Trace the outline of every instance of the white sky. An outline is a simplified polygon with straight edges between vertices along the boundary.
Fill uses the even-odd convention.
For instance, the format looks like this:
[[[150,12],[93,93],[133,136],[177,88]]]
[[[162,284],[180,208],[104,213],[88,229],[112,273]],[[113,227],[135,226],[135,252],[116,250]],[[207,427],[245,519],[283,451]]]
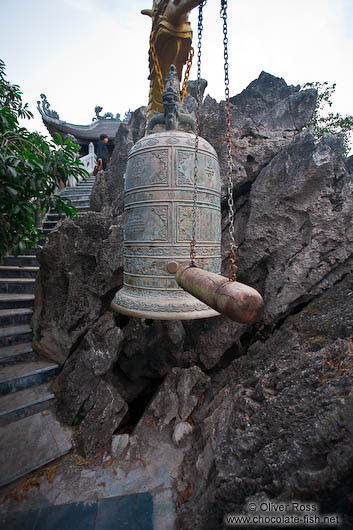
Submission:
[[[8,80],[21,86],[24,101],[28,102],[36,119],[26,123],[27,128],[46,132],[35,106],[40,94],[45,92],[52,109],[57,111],[61,119],[72,123],[87,124],[91,122],[96,104],[103,107],[103,112],[121,113],[147,104],[148,92],[148,43],[151,19],[140,14],[141,9],[152,7],[152,0],[0,0],[1,25],[0,42],[0,57],[5,61]],[[232,96],[240,92],[253,80],[257,78],[262,70],[282,78],[289,84],[301,84],[307,81],[326,81],[337,84],[333,110],[345,114],[353,114],[353,0],[228,0],[230,68],[230,92]],[[204,24],[202,76],[208,80],[207,93],[218,100],[224,99],[222,35],[222,22],[219,16],[220,0],[208,0],[204,13]],[[191,17],[196,49],[197,27],[197,14],[195,9]],[[190,78],[196,77],[196,57]]]

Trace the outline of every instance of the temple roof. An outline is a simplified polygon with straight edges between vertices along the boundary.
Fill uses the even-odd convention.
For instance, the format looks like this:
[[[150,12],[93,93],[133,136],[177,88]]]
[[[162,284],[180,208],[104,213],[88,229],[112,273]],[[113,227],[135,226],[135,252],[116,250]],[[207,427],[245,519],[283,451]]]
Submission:
[[[51,135],[54,138],[55,133],[59,133],[64,137],[71,135],[75,137],[80,145],[87,145],[91,142],[96,142],[99,138],[101,134],[106,134],[109,138],[109,140],[113,140],[121,122],[119,113],[114,117],[112,113],[107,113],[101,116],[102,107],[95,107],[96,116],[90,124],[86,125],[73,124],[62,120],[61,121],[57,112],[51,109],[49,104],[45,95],[41,94],[41,101],[37,101],[37,107],[42,117],[43,122]],[[125,117],[124,122],[128,119]]]

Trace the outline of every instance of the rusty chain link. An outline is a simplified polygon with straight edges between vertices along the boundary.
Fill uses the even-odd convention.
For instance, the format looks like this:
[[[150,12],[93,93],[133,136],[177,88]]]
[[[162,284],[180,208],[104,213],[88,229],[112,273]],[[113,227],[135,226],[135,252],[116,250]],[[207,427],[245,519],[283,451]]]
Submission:
[[[201,50],[202,42],[203,20],[203,8],[206,4],[208,0],[204,0],[199,4],[198,25],[198,34],[197,57],[197,100],[196,121],[195,144],[194,173],[194,178],[193,182],[194,186],[192,216],[192,238],[190,242],[190,256],[191,266],[195,266],[196,250],[196,240],[197,218],[197,207],[198,191],[197,187],[198,169],[198,150],[199,146],[200,124],[201,93]]]
[[[193,47],[191,47],[189,53],[187,61],[187,66],[185,71],[184,78],[180,95],[180,102],[181,104],[183,100],[187,93],[187,87],[191,68],[194,55],[194,51]]]
[[[233,173],[232,150],[230,114],[229,80],[229,67],[228,44],[227,15],[227,0],[221,0],[221,5],[220,16],[223,20],[223,35],[224,57],[224,72],[225,94],[226,120],[226,136],[227,154],[228,176],[228,190],[229,224],[230,245],[229,262],[229,281],[236,281],[236,274],[237,270],[236,263],[236,251],[237,247],[235,242],[234,233],[234,207],[232,171]]]
[[[150,41],[150,48],[157,79],[158,85],[159,85],[160,93],[163,94],[164,86],[164,81],[157,54],[154,42],[154,34],[152,31]]]

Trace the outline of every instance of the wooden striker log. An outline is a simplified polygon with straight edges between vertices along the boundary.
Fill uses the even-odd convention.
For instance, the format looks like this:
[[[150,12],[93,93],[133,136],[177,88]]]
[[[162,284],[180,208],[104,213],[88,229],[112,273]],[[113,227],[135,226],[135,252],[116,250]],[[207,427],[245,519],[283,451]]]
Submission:
[[[178,285],[192,295],[220,313],[239,323],[252,323],[260,320],[263,306],[263,298],[255,289],[242,283],[229,281],[229,279],[214,273],[186,264],[181,264],[177,268],[175,277]]]

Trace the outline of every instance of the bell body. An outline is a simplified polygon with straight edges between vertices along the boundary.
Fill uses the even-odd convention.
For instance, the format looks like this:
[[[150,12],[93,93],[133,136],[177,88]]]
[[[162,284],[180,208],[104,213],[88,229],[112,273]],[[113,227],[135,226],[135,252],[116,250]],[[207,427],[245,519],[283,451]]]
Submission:
[[[172,262],[183,263],[189,260],[193,213],[195,142],[195,134],[178,131],[165,131],[148,135],[135,144],[129,154],[125,178],[124,203],[124,277],[122,289],[117,292],[112,303],[113,309],[124,314],[148,319],[179,320],[211,317],[219,314],[178,286]],[[206,140],[199,138],[197,187],[198,191],[196,215],[196,263],[200,268],[220,274],[221,264],[221,242],[220,177],[217,153]]]

